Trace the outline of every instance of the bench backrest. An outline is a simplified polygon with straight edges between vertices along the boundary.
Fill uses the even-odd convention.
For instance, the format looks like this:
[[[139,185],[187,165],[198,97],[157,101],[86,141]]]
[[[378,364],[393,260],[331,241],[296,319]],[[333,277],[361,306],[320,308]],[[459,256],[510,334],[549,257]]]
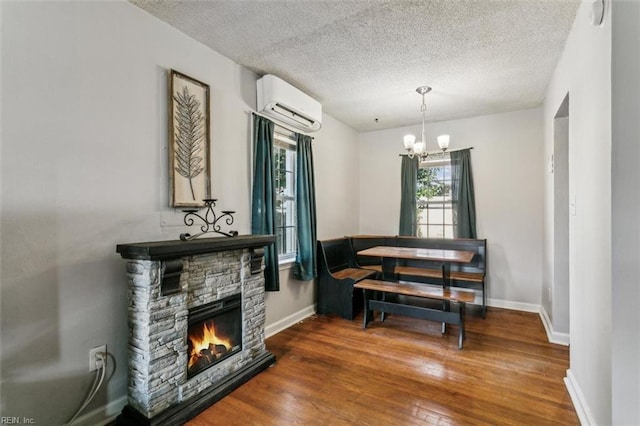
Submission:
[[[379,258],[368,256],[357,255],[358,251],[364,250],[372,247],[381,246],[397,246],[396,237],[392,236],[364,235],[349,236],[348,238],[352,255],[355,260],[356,266],[378,265],[381,263]]]
[[[460,265],[452,264],[451,271],[476,272],[486,273],[486,239],[452,239],[370,235],[357,235],[347,237],[318,241],[318,267],[332,273],[346,268],[380,264],[380,258],[356,255],[358,251],[377,246],[391,246],[458,250],[473,251],[475,255],[470,263]],[[402,260],[404,266],[411,266],[430,267],[438,270],[441,264],[437,262]]]
[[[319,267],[324,268],[331,273],[353,266],[353,262],[349,245],[347,238],[338,238],[336,239],[318,241],[318,251],[320,258]]]
[[[459,238],[455,239],[433,238],[403,237],[397,237],[397,246],[402,247],[427,248],[450,250],[461,250],[474,252],[475,254],[471,262],[464,264],[451,264],[451,270],[467,272],[480,272],[485,273],[486,267],[486,239],[465,239]],[[417,266],[421,261],[407,261],[406,266]],[[438,267],[439,263],[434,263],[434,267]]]

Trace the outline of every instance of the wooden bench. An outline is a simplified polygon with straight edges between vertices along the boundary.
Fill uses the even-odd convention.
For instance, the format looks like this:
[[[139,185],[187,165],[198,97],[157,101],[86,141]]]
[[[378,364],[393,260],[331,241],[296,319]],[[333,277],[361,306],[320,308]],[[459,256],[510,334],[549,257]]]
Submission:
[[[374,235],[357,235],[349,237],[353,257],[357,266],[377,272],[378,276],[382,275],[381,260],[371,257],[357,255],[358,251],[381,245],[403,247],[462,250],[475,252],[474,259],[468,264],[452,265],[449,274],[451,287],[480,289],[482,298],[482,318],[486,316],[487,299],[486,294],[486,239],[449,239],[406,237],[394,237]],[[437,262],[421,261],[399,260],[395,270],[395,280],[416,281],[428,284],[442,284],[442,273],[441,264]]]
[[[397,246],[397,236],[367,235],[348,236],[351,252],[351,254],[354,260],[354,264],[358,267],[367,269],[376,270],[381,273],[381,263],[380,259],[375,257],[358,255],[359,251],[378,246]]]
[[[397,266],[395,269],[396,274],[406,276],[410,276],[440,279],[442,278],[442,271],[439,269],[428,269],[417,267]],[[475,272],[450,271],[450,278],[454,280],[467,281],[469,282],[482,283],[484,279],[484,274]],[[367,266],[362,266],[362,268],[382,273],[382,265],[365,265]]]
[[[458,340],[458,348],[462,349],[465,336],[464,328],[465,304],[473,302],[475,296],[468,292],[458,291],[447,288],[439,288],[423,284],[411,283],[400,283],[366,279],[358,282],[353,287],[363,289],[364,309],[363,328],[367,327],[373,316],[373,311],[378,311],[382,313],[390,313],[441,322],[445,324],[459,325]],[[385,300],[384,295],[389,293],[450,302],[458,306],[457,311],[442,310],[423,307]],[[382,300],[372,299],[372,292],[381,292],[383,296]]]
[[[337,314],[346,319],[353,320],[357,311],[362,304],[360,298],[360,292],[354,293],[354,284],[366,278],[374,276],[377,272],[356,267],[353,261],[347,238],[339,238],[331,240],[318,241],[318,281],[317,314]]]

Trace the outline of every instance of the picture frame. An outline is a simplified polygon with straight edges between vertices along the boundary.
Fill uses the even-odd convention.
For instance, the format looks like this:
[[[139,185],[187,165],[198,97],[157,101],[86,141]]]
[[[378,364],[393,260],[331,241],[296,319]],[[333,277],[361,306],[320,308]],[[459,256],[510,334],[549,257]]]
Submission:
[[[201,207],[205,206],[204,199],[211,199],[210,181],[210,89],[207,84],[172,69],[169,74],[169,161],[170,203],[171,207]]]

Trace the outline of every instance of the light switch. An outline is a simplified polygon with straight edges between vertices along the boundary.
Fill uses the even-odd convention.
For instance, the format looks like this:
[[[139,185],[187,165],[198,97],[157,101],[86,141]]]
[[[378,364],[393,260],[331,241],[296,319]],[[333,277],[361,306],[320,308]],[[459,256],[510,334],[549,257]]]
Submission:
[[[572,216],[576,216],[576,198],[574,194],[571,198],[570,203],[570,215]]]

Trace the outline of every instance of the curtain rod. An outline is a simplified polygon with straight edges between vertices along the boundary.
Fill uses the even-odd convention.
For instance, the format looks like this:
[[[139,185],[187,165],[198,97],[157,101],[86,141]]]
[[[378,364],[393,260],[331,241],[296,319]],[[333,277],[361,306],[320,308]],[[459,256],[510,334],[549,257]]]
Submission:
[[[470,150],[474,148],[472,147],[468,147],[466,148],[462,148],[450,150],[442,151],[436,151],[426,152],[427,156],[430,155],[443,153],[447,153],[460,151],[469,149]],[[406,156],[409,154],[399,154],[399,156]]]
[[[259,113],[254,111],[250,111],[252,115],[258,116],[267,119],[271,121],[276,125],[280,127],[284,128],[294,133],[299,134],[297,133],[302,134],[308,136],[313,140],[315,139],[314,137],[302,132],[296,131],[285,125],[281,124],[278,122],[273,121],[272,118]]]

